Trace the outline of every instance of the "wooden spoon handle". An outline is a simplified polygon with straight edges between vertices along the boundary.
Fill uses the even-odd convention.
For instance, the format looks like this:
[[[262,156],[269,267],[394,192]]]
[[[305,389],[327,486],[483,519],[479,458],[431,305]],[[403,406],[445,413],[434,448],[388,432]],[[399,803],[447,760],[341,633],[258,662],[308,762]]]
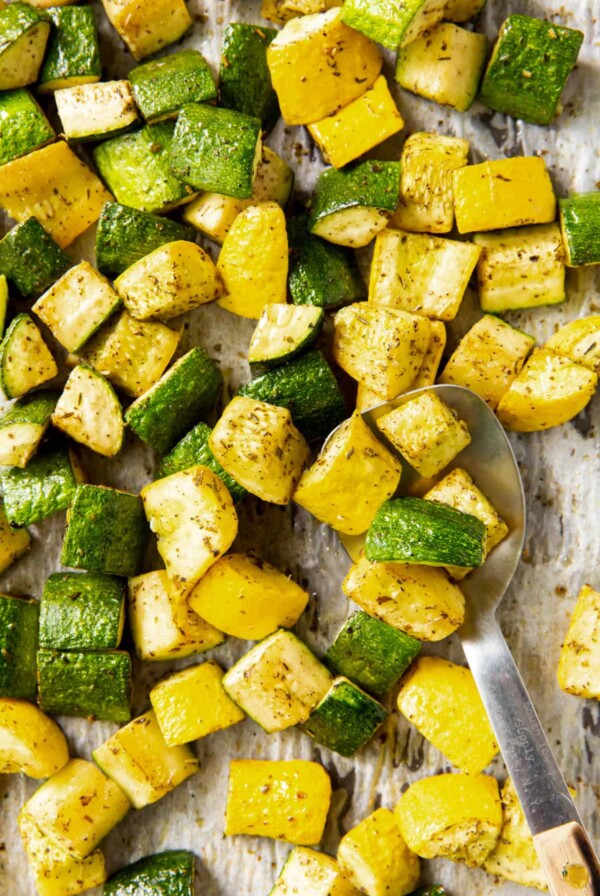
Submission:
[[[600,896],[600,864],[585,830],[576,822],[569,823],[541,832],[533,838],[552,896]]]

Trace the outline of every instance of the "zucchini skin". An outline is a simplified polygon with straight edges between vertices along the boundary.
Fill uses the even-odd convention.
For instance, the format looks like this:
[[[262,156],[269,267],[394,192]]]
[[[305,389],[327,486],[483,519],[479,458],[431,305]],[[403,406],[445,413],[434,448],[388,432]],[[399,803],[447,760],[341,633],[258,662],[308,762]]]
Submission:
[[[176,114],[185,104],[208,102],[217,99],[217,91],[210,68],[202,54],[195,50],[190,49],[176,52],[136,67],[130,71],[129,78],[136,103],[145,119],[150,122]]]
[[[231,494],[234,503],[238,503],[248,494],[247,490],[226,472],[214,456],[209,445],[209,439],[213,429],[205,423],[201,422],[187,433],[160,462],[155,478],[163,478],[197,465],[206,466],[221,478]]]
[[[268,371],[239,389],[237,394],[289,409],[295,425],[307,441],[313,441],[324,437],[346,418],[346,410],[344,400],[338,383],[331,369],[320,351],[312,351],[280,367]]]
[[[36,667],[36,655],[38,640],[39,602],[5,595],[0,595],[0,696],[23,699],[35,700],[37,688]]]
[[[559,201],[560,218],[568,265],[573,266],[600,264],[600,192],[574,194]]]
[[[49,9],[46,13],[53,24],[47,46],[45,58],[39,76],[39,88],[43,91],[52,89],[51,82],[64,79],[84,79],[88,81],[99,81],[102,73],[97,30],[92,7],[67,6]]]
[[[173,850],[145,857],[115,873],[104,886],[103,896],[155,896],[194,896],[194,854],[183,850]]]
[[[49,713],[86,717],[115,722],[127,722],[131,717],[131,657],[126,651],[62,651],[39,649],[37,656],[38,682],[39,688],[38,701],[41,709]]]
[[[41,109],[29,91],[22,87],[0,93],[0,114],[2,122],[0,148],[0,166],[22,156],[46,144],[55,138],[55,132]]]
[[[27,526],[40,522],[56,512],[68,509],[74,500],[77,484],[67,447],[63,444],[40,452],[30,460],[25,468],[10,467],[2,473],[1,480],[4,498],[4,508],[10,524],[16,526]]]
[[[219,79],[219,91],[221,106],[260,118],[264,125],[268,127],[274,124],[279,116],[279,103],[271,81],[271,77],[267,61],[267,48],[278,32],[274,29],[242,23],[230,23],[224,28]]]
[[[306,216],[288,219],[287,227],[290,256],[288,280],[288,286],[293,303],[299,305],[313,305],[327,309],[331,309],[367,298],[367,289],[361,277],[352,251],[344,247],[330,243],[310,233],[307,227]]]
[[[31,424],[43,426],[49,421],[60,393],[49,391],[40,391],[17,400],[7,412],[0,419],[0,428],[5,428],[12,425],[22,424]]]
[[[345,757],[351,757],[368,741],[387,716],[387,712],[382,705],[349,681],[343,678],[338,678],[333,683],[329,691],[314,710],[308,720],[301,726],[303,731],[308,734],[318,743]]]
[[[54,573],[47,580],[41,597],[39,639],[39,647],[63,650],[78,649],[109,649],[118,648],[121,634],[121,620],[124,603],[126,586],[124,581],[117,578],[91,573]]]
[[[72,260],[51,237],[34,216],[12,228],[0,242],[0,273],[5,275],[25,298],[34,298],[41,294],[65,273],[73,264]]]
[[[363,207],[376,208],[391,214],[396,210],[400,189],[401,165],[397,162],[385,162],[370,160],[362,163],[350,165],[343,169],[330,168],[323,171],[316,184],[312,207],[308,220],[308,228],[311,232],[320,220],[345,209],[353,207]]]
[[[367,533],[365,553],[369,561],[387,561],[468,567],[478,567],[483,563],[485,555],[484,547],[486,532],[484,524],[474,516],[456,510],[448,506],[418,498],[405,497],[386,501],[378,511]]]

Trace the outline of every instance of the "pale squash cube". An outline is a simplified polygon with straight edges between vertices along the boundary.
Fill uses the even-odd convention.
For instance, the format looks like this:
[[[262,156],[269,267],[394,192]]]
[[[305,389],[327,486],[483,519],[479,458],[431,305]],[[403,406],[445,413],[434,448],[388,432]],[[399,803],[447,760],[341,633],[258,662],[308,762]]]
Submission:
[[[29,817],[19,816],[18,824],[24,848],[39,896],[75,896],[84,891],[103,884],[108,876],[103,853],[98,849],[83,859],[65,852],[50,839],[44,836],[36,824]]]
[[[430,323],[430,342],[420,369],[412,385],[413,389],[423,388],[434,385],[436,380],[439,366],[446,346],[447,336],[445,324],[441,321],[433,320]]]
[[[31,545],[31,536],[26,528],[15,528],[10,525],[7,519],[3,504],[0,500],[0,573],[2,573],[7,569],[18,559],[25,554]]]
[[[263,18],[278,24],[284,24],[291,19],[304,15],[327,11],[328,9],[342,5],[342,0],[262,0],[261,14]]]
[[[135,59],[140,60],[179,40],[191,26],[193,22],[184,0],[146,0],[142,3],[137,0],[102,0],[104,11],[119,35],[124,40]]]
[[[401,833],[392,811],[386,808],[380,808],[365,818],[356,826],[343,836],[338,849],[338,862],[358,891],[369,896],[405,896],[413,891],[417,885],[420,874],[420,864],[418,856],[409,849]]]
[[[486,0],[447,0],[444,12],[444,17],[447,21],[458,22],[465,22],[475,17],[482,10],[486,3]]]
[[[358,892],[346,877],[335,859],[328,855],[307,847],[298,846],[290,852],[269,896],[294,896],[299,893],[305,896],[358,896]]]
[[[380,443],[359,414],[355,413],[339,427],[325,445],[316,461],[302,476],[294,495],[294,501],[306,509],[321,521],[346,534],[355,535],[367,530],[381,504],[394,494],[400,481],[401,465],[391,452]]]
[[[545,347],[559,354],[567,357],[571,360],[588,368],[600,376],[600,315],[591,315],[580,319],[571,321],[559,328],[545,343]]]
[[[600,654],[598,648],[600,641],[600,593],[588,585],[584,585],[579,593],[576,605],[572,615],[567,633],[561,649],[558,666],[558,682],[563,691],[580,697],[600,699]]]
[[[47,716],[36,706],[25,700],[2,697],[0,701],[0,774],[8,774],[20,772],[37,779],[50,777],[66,765],[69,759],[68,746],[64,735],[57,723]]]
[[[483,869],[491,875],[496,875],[527,887],[533,887],[544,892],[548,889],[547,880],[540,863],[533,839],[512,781],[508,779],[502,788],[501,795],[503,814],[503,822],[499,840],[495,848],[488,856],[483,865]]]

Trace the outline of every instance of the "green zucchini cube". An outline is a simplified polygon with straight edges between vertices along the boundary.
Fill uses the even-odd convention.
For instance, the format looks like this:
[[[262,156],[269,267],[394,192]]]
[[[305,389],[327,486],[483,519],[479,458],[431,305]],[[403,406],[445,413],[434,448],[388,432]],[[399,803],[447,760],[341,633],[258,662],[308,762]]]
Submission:
[[[58,398],[58,393],[40,391],[17,401],[0,419],[0,466],[8,466],[25,467],[37,450],[50,424],[50,419]]]
[[[197,465],[206,466],[219,476],[228,489],[235,503],[239,503],[247,494],[247,490],[225,471],[212,452],[209,445],[209,440],[212,430],[206,423],[201,422],[188,432],[162,460],[157,470],[156,479],[163,478]]]
[[[8,697],[35,700],[37,688],[36,665],[36,655],[38,640],[39,602],[32,600],[0,594],[0,697]]]
[[[41,93],[48,93],[60,89],[99,81],[102,73],[98,37],[93,8],[89,6],[60,6],[46,10],[53,25],[39,78],[38,89]]]
[[[108,576],[91,573],[54,573],[47,580],[41,597],[40,612],[39,647],[61,650],[82,649],[113,649],[119,646],[123,633],[126,584],[123,580]]]
[[[279,103],[271,81],[271,77],[267,61],[267,48],[278,32],[274,29],[242,23],[230,23],[224,28],[219,79],[220,104],[224,107],[260,118],[265,126],[273,125],[279,116]]]
[[[190,103],[210,102],[216,99],[217,91],[209,65],[200,52],[190,49],[171,54],[136,67],[130,71],[129,78],[136,103],[147,122],[151,123],[166,118],[175,117],[184,106]]]
[[[90,650],[66,651],[40,649],[37,654],[38,702],[41,709],[52,714],[76,716],[116,722],[127,722],[131,717],[132,672],[130,655],[125,651],[94,651]]]
[[[534,124],[545,125],[550,124],[560,111],[560,97],[570,73],[575,65],[583,39],[583,32],[520,14],[513,14],[508,17],[502,25],[483,79],[480,91],[480,100],[490,108]]]
[[[171,150],[171,168],[175,175],[194,189],[219,193],[239,199],[251,199],[254,176],[261,157],[261,122],[259,118],[232,110],[196,104],[190,104],[183,109],[176,124]]]
[[[137,896],[142,893],[146,896],[193,896],[195,868],[193,853],[182,850],[173,850],[145,857],[117,872],[104,884],[103,896]]]
[[[61,552],[61,563],[67,567],[83,569],[104,574],[122,576],[134,576],[139,572],[147,534],[147,527],[142,502],[139,496],[103,486],[78,485],[69,516],[69,521]]]
[[[0,120],[1,124],[0,137],[0,165],[7,163],[51,142],[55,136],[54,130],[40,107],[31,93],[27,90],[22,88],[3,92],[0,96]]]
[[[72,260],[50,236],[35,217],[31,217],[12,228],[0,242],[0,273],[6,276],[25,298],[34,298],[51,286],[73,264]]]
[[[65,444],[59,444],[47,448],[34,456],[24,468],[12,467],[3,471],[1,478],[5,512],[10,525],[23,527],[38,523],[55,513],[69,508],[74,500],[77,487],[77,479],[72,456]]]
[[[50,29],[50,25],[44,13],[35,9],[30,4],[16,1],[8,5],[4,4],[0,12],[0,91],[23,87],[36,81],[46,48]]]
[[[195,193],[170,170],[170,154],[175,124],[169,120],[152,125],[148,125],[137,131],[109,139],[94,147],[93,156],[99,172],[109,189],[119,203],[147,212],[164,212],[189,200]]]
[[[326,695],[316,707],[307,721],[301,726],[303,731],[308,734],[318,743],[345,757],[351,757],[371,738],[387,716],[387,712],[382,705],[346,678],[338,677],[334,681]]]
[[[362,611],[357,611],[347,621],[326,653],[323,661],[334,674],[346,677],[370,693],[380,697],[386,694],[396,683],[421,650],[421,642]]]
[[[600,191],[575,194],[559,200],[560,219],[563,239],[566,253],[566,262],[569,266],[590,265],[600,264]]]
[[[167,243],[180,240],[194,241],[194,232],[192,228],[174,221],[114,202],[107,202],[104,206],[97,224],[96,239],[96,263],[99,270],[107,276],[117,276],[141,258]]]
[[[62,132],[68,141],[90,141],[113,137],[131,130],[140,121],[129,82],[125,79],[95,83],[81,84],[55,91],[55,100],[62,127]]]
[[[433,27],[442,20],[447,0],[343,0],[341,19],[344,23],[391,50],[395,50],[411,42]]]
[[[292,302],[297,305],[312,305],[323,308],[330,309],[365,299],[367,294],[365,285],[360,275],[353,252],[345,247],[335,245],[315,236],[308,231],[306,217],[302,216],[288,220],[288,239],[290,250],[288,285]]]

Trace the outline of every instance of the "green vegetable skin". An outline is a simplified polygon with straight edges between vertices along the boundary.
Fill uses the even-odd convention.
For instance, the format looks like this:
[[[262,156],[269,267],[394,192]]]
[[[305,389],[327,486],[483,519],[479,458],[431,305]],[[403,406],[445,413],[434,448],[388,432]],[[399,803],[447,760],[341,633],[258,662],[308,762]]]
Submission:
[[[352,251],[344,247],[335,245],[319,238],[308,231],[306,217],[299,217],[288,220],[287,227],[290,250],[290,258],[288,284],[292,302],[298,305],[311,305],[331,309],[366,298],[366,288],[358,270]]]
[[[50,418],[58,398],[58,394],[50,392],[40,392],[16,401],[7,413],[0,418],[0,465],[24,467],[28,462],[37,449],[47,430],[50,423]]]
[[[276,94],[272,86],[271,78],[267,62],[267,48],[277,33],[275,29],[241,23],[231,23],[226,26],[223,32],[219,86],[220,101],[222,106],[260,118],[266,126],[273,125],[279,116],[279,106]]]
[[[103,896],[193,896],[195,867],[193,854],[183,850],[173,850],[146,857],[120,870],[104,885]]]
[[[12,467],[5,470],[1,478],[6,516],[12,526],[26,526],[39,522],[56,512],[68,509],[74,499],[77,484],[68,450],[63,444],[40,452],[29,461],[25,468]]]
[[[41,597],[39,643],[41,647],[67,650],[88,648],[97,649],[118,648],[122,633],[125,592],[125,581],[112,577],[90,573],[55,573],[48,578]]]
[[[344,0],[341,17],[343,22],[391,50],[397,50],[415,17],[428,0]]]
[[[0,242],[0,273],[5,275],[16,287],[25,298],[34,298],[41,294],[65,273],[73,264],[73,260],[58,245],[45,230],[34,216],[12,228]]]
[[[53,129],[42,110],[30,92],[23,88],[6,91],[0,94],[0,165],[22,156],[46,144],[54,139],[55,134]]]
[[[431,565],[446,565],[466,567],[477,567],[482,565],[485,556],[484,547],[486,532],[484,524],[477,518],[444,505],[418,498],[403,497],[386,501],[378,511],[368,531],[365,548],[366,557],[371,561],[393,561]]]
[[[41,391],[16,401],[8,411],[0,419],[0,430],[22,424],[38,426],[44,426],[48,423],[58,398],[58,392]]]
[[[38,636],[39,602],[0,594],[0,696],[34,700],[37,690],[36,667],[36,655]]]
[[[375,208],[391,213],[396,210],[400,187],[401,165],[397,162],[368,161],[340,169],[328,168],[320,176],[316,185],[312,208],[308,220],[308,228],[311,232],[317,223],[323,218],[348,208],[357,207]]]
[[[600,192],[591,192],[572,195],[559,201],[560,218],[563,236],[563,240],[567,254],[567,265],[572,266],[600,264]]]
[[[198,103],[215,100],[217,96],[217,92],[210,68],[203,56],[197,50],[183,50],[136,67],[128,74],[136,102],[145,119],[150,122],[174,115],[185,105],[191,103]]]
[[[131,716],[131,657],[126,651],[60,651],[40,649],[37,655],[38,681],[39,689],[38,701],[42,710],[55,714],[81,716],[116,722],[128,722]]]
[[[220,477],[230,492],[235,503],[241,501],[247,494],[247,490],[225,471],[214,456],[209,446],[209,438],[212,431],[211,427],[201,422],[194,427],[162,460],[158,468],[156,478],[162,478],[197,465],[202,465],[207,467]]]
[[[61,82],[55,86],[66,87],[77,83],[99,81],[102,73],[97,31],[92,6],[67,6],[48,9],[47,13],[54,26],[51,30],[44,60],[39,77],[39,88],[42,92],[54,89],[55,82]]]
[[[387,713],[383,706],[351,682],[343,678],[335,680],[329,691],[313,712],[307,722],[302,725],[302,729],[319,743],[347,758],[354,755],[370,738],[387,717]]]

